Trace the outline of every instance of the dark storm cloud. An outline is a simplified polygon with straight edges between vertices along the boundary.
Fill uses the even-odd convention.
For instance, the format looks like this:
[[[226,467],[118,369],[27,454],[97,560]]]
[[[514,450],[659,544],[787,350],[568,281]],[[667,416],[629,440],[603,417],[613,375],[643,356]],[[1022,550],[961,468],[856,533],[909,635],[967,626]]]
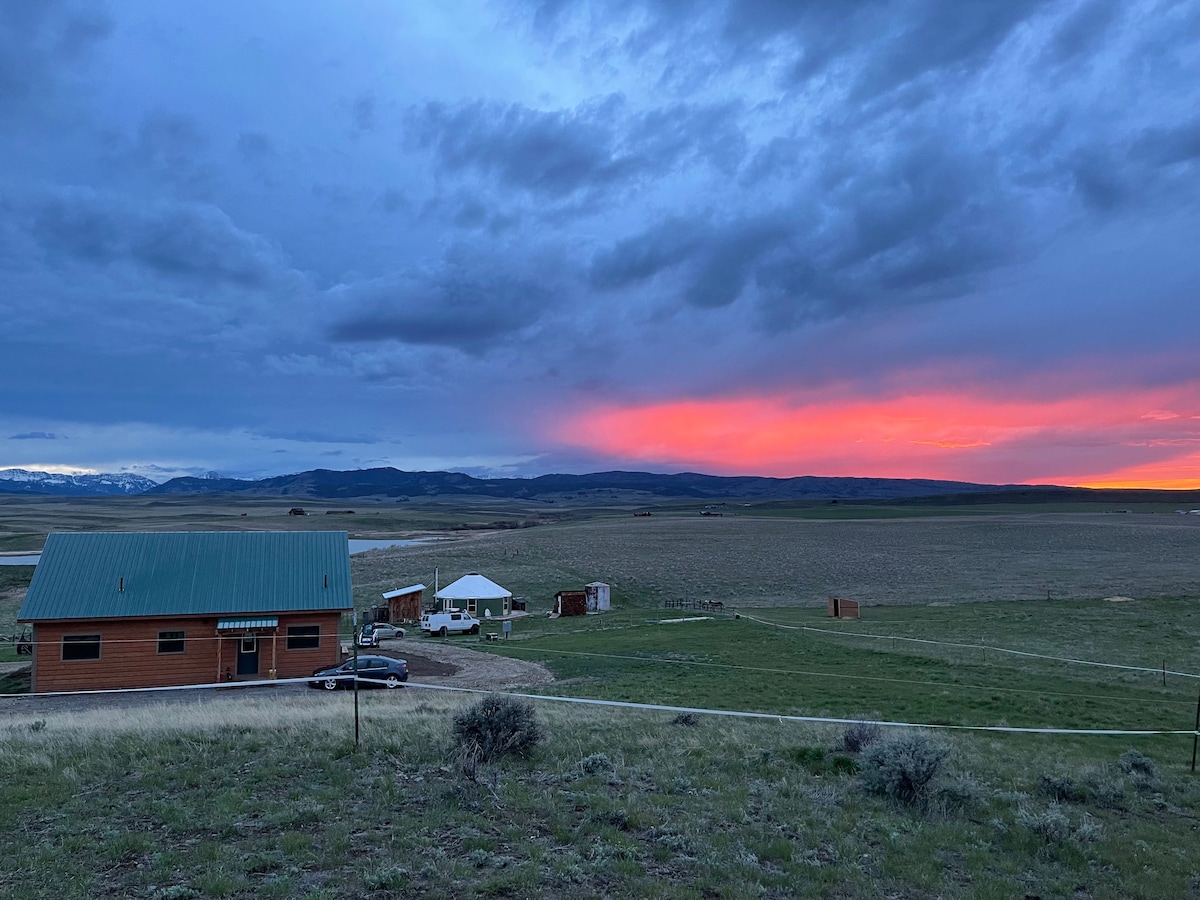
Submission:
[[[1048,46],[1046,55],[1049,61],[1060,64],[1092,52],[1102,43],[1122,8],[1121,0],[1085,0],[1060,23]]]
[[[619,289],[648,280],[665,270],[672,268],[695,256],[708,239],[709,229],[696,221],[673,218],[664,221],[635,236],[620,240],[609,249],[598,253],[592,261],[588,278],[594,287],[607,290]]]
[[[503,185],[556,199],[579,191],[601,189],[622,185],[648,175],[660,175],[691,158],[724,170],[735,168],[745,151],[745,143],[736,123],[737,108],[733,105],[707,106],[682,103],[631,114],[618,94],[582,103],[572,109],[541,111],[522,105],[475,101],[454,106],[431,102],[409,115],[411,134],[419,148],[432,150],[440,168],[449,173],[474,172]]]
[[[21,215],[35,241],[50,257],[90,266],[128,264],[165,278],[185,278],[200,284],[230,283],[244,287],[260,287],[286,268],[279,249],[262,238],[241,230],[218,208],[204,204],[162,203],[146,206],[118,196],[81,189],[63,189],[28,200]]]
[[[272,145],[268,136],[260,132],[249,131],[239,134],[236,145],[239,154],[246,160],[250,162],[260,162],[272,154]]]
[[[16,102],[45,100],[61,70],[74,65],[86,57],[91,48],[111,34],[112,24],[102,8],[94,4],[54,2],[0,2],[0,107]]]
[[[705,80],[722,63],[733,62],[760,65],[765,51],[784,62],[785,82],[796,83],[826,75],[843,63],[854,59],[859,65],[841,76],[850,79],[851,95],[861,100],[899,88],[932,72],[975,72],[1018,27],[1035,11],[1055,5],[1049,0],[957,0],[953,5],[930,0],[731,0],[719,5],[686,0],[612,0],[600,6],[608,12],[592,17],[603,27],[616,20],[636,23],[633,36],[624,43],[625,50],[635,56],[654,46],[674,48],[667,55],[674,67],[701,66]],[[571,26],[571,13],[593,5],[563,0],[530,0],[534,23],[545,33],[557,33]],[[710,55],[687,53],[698,44]],[[704,33],[709,40],[697,40],[696,31]]]
[[[461,252],[445,262],[438,270],[417,272],[338,288],[330,292],[332,299],[347,309],[330,333],[333,340],[343,342],[397,341],[406,344],[454,347],[475,353],[535,323],[553,300],[543,280],[520,276],[504,270],[503,266],[487,266]]]
[[[967,288],[972,277],[1014,257],[1018,247],[1010,237],[1017,205],[1005,195],[994,167],[985,157],[949,150],[947,135],[919,133],[902,137],[889,155],[862,154],[847,160],[843,148],[835,148],[821,165],[821,204],[811,202],[806,191],[794,194],[772,209],[723,221],[667,219],[595,255],[588,276],[596,289],[613,290],[644,282],[677,268],[681,273],[683,298],[695,307],[708,308],[730,305],[752,284],[756,289],[762,322],[772,328],[786,328],[808,319],[838,315],[855,306],[896,304]]]
[[[1159,167],[1194,162],[1200,159],[1200,117],[1175,126],[1151,128],[1139,136],[1133,143],[1130,155],[1134,160],[1146,162],[1153,166]]]
[[[189,116],[156,109],[144,117],[140,123],[132,156],[135,163],[147,168],[165,180],[179,187],[192,191],[204,188],[215,176],[204,157],[208,142],[196,121]]]
[[[367,93],[361,95],[354,100],[351,106],[351,113],[354,132],[368,132],[375,129],[377,122],[377,101],[373,94]]]

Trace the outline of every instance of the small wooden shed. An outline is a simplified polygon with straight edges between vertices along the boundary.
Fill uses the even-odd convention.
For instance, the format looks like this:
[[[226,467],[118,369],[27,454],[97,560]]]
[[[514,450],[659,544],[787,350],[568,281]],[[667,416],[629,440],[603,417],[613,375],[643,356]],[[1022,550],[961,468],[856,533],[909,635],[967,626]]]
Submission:
[[[828,615],[832,617],[850,619],[856,619],[860,618],[859,605],[857,601],[832,596],[828,598]]]
[[[588,610],[586,590],[560,590],[555,595],[554,602],[550,617],[584,616]]]
[[[423,601],[423,593],[426,588],[425,584],[418,584],[384,593],[381,595],[386,602],[389,622],[417,621],[421,618]]]

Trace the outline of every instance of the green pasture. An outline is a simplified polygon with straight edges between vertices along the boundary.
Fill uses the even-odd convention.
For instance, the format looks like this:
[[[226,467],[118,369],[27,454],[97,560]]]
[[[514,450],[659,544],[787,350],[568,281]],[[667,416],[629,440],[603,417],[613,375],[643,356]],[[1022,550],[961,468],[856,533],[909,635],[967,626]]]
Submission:
[[[943,652],[943,648],[891,650],[888,646],[861,647],[846,639],[781,629],[729,616],[708,621],[659,624],[652,619],[606,628],[565,629],[558,634],[539,626],[515,633],[516,637],[493,651],[544,664],[560,679],[547,692],[633,702],[794,715],[964,725],[1155,730],[1184,730],[1192,728],[1200,680],[1171,677],[1164,687],[1158,674],[1119,673],[1045,662],[1033,666],[998,654]]]

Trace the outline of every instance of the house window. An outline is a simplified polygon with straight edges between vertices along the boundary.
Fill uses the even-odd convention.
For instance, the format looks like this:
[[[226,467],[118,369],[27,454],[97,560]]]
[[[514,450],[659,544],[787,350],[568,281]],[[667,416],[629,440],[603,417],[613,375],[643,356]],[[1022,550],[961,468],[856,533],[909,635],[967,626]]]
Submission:
[[[257,635],[253,633],[246,633],[241,637],[240,648],[240,652],[244,654],[252,654],[257,652]]]
[[[320,627],[315,625],[298,626],[288,626],[287,631],[286,646],[287,650],[316,649],[320,647]]]
[[[100,658],[100,643],[101,637],[98,633],[91,635],[65,635],[62,640],[62,660],[88,660]]]
[[[468,599],[468,612],[474,615],[477,611],[477,601],[474,599]]]
[[[158,633],[158,654],[164,654],[185,653],[185,631],[162,631]]]

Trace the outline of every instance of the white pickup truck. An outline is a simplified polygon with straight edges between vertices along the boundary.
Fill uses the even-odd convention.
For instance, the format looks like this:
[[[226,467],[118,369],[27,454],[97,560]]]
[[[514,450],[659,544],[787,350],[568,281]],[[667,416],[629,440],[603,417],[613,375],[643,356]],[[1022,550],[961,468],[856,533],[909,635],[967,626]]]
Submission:
[[[423,614],[420,621],[421,631],[431,636],[435,634],[444,637],[452,633],[461,633],[478,634],[480,630],[480,621],[467,613],[455,610],[427,613]]]

